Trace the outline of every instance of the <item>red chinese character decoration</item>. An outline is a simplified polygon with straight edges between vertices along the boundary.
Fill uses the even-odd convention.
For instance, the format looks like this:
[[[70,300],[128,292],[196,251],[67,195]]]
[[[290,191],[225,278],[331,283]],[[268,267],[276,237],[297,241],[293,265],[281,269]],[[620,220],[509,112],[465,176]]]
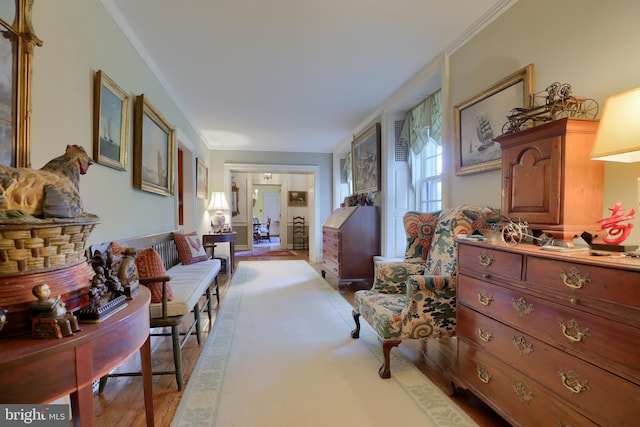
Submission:
[[[625,224],[620,224],[621,222],[630,220],[635,217],[635,210],[633,209],[627,214],[624,213],[625,209],[621,202],[617,202],[613,208],[608,208],[611,212],[611,216],[598,220],[602,227],[597,231],[607,230],[607,236],[602,240],[608,244],[619,244],[627,239],[633,226],[631,223]]]

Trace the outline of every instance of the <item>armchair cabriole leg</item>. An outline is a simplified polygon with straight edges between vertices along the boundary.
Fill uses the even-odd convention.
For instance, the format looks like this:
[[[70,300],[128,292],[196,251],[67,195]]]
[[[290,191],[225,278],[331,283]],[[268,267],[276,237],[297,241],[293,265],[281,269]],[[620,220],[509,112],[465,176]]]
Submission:
[[[395,340],[391,341],[382,341],[382,347],[384,359],[384,364],[380,367],[379,372],[379,376],[384,379],[387,379],[391,377],[390,366],[390,352],[393,347],[397,347],[401,342],[401,340]]]
[[[353,309],[352,313],[354,321],[356,325],[356,328],[351,332],[351,336],[354,340],[355,339],[359,338],[360,326],[360,320],[359,322],[360,313],[359,313],[354,310]]]

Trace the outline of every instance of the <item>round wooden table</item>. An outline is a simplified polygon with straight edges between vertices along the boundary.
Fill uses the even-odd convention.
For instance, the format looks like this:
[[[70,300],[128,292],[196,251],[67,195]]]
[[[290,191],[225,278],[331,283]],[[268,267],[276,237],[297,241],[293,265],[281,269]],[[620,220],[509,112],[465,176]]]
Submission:
[[[124,308],[99,323],[81,323],[82,331],[60,339],[34,339],[29,335],[0,339],[0,402],[8,404],[37,404],[48,403],[70,394],[73,424],[77,426],[94,426],[94,414],[93,382],[117,367],[139,350],[141,356],[147,426],[154,426],[151,372],[151,356],[149,334],[149,313],[150,291],[143,286]]]

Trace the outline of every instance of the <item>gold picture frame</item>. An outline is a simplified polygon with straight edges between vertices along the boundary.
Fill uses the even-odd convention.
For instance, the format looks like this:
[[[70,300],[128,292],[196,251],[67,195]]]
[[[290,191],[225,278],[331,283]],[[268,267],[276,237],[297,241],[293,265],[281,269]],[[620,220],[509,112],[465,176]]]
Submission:
[[[197,198],[202,199],[207,199],[209,193],[208,188],[208,168],[206,164],[200,159],[196,157],[196,194]]]
[[[94,89],[93,158],[97,163],[120,170],[126,170],[128,145],[128,139],[129,95],[123,90],[108,76],[102,70],[98,70],[95,76]]]
[[[232,216],[237,216],[240,214],[239,209],[239,189],[235,181],[232,181],[231,194],[231,204]]]
[[[352,143],[352,166],[353,186],[354,194],[360,194],[379,191],[380,185],[380,148],[381,144],[380,123],[376,123],[370,127],[354,139]]]
[[[0,24],[3,37],[0,38],[0,63],[2,68],[3,82],[6,86],[0,95],[0,164],[19,167],[31,167],[30,153],[31,149],[32,83],[33,59],[36,46],[42,46],[43,42],[35,34],[32,22],[33,0],[9,0],[4,2]]]
[[[141,190],[166,196],[173,196],[174,186],[174,147],[175,129],[160,113],[143,94],[137,96],[135,102],[134,133],[134,187]]]
[[[498,137],[510,111],[515,108],[529,107],[534,90],[534,64],[529,64],[465,101],[454,106],[455,147],[456,163],[456,175],[465,175],[497,169],[501,168],[501,152],[500,145],[492,139]]]
[[[288,207],[307,207],[308,202],[307,201],[308,192],[304,191],[288,191]]]

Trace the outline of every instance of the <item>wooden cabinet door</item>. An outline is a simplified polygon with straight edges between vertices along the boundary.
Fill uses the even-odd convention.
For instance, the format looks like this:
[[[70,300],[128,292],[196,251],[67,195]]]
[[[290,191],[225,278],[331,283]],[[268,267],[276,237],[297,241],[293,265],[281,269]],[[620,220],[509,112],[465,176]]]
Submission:
[[[554,224],[561,224],[561,181],[560,172],[562,136],[554,135],[526,144],[518,145],[503,149],[502,169],[503,173],[503,202],[502,211],[509,217],[523,217],[531,223]]]

